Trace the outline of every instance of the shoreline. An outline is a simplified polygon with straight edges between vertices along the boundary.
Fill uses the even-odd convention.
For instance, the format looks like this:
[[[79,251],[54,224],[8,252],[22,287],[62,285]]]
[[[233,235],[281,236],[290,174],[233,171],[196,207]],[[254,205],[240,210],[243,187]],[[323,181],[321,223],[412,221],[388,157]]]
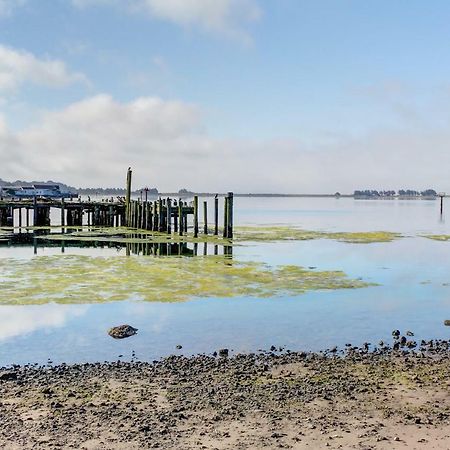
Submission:
[[[450,403],[448,374],[450,370],[450,342],[443,340],[423,342],[413,350],[400,346],[400,337],[391,345],[380,343],[379,348],[368,352],[368,346],[356,347],[349,345],[342,351],[332,349],[317,353],[282,351],[273,347],[269,351],[229,356],[223,350],[219,355],[171,356],[155,362],[116,362],[47,366],[26,365],[0,369],[0,412],[2,419],[0,446],[5,449],[34,448],[133,449],[143,448],[179,449],[326,448],[388,449],[405,448],[447,448],[450,437]]]

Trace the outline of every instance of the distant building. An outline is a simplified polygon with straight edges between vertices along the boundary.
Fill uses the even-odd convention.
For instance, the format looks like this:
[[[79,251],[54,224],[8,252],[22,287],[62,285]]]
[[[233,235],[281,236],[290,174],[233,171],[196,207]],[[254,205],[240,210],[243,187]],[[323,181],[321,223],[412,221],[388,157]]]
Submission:
[[[38,197],[49,198],[73,198],[78,196],[78,194],[70,192],[62,192],[59,185],[41,184],[36,184],[31,186],[16,186],[0,187],[0,195],[5,197],[28,198]]]

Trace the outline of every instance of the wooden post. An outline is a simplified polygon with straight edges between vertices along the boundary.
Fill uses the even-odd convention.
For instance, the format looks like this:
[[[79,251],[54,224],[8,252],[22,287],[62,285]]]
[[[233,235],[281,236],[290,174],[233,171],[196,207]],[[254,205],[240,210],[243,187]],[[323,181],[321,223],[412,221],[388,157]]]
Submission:
[[[22,209],[20,206],[18,209],[19,216],[18,217],[19,223],[19,227],[21,233],[22,223]]]
[[[178,233],[178,205],[176,200],[174,200],[174,233]]]
[[[35,195],[33,198],[33,226],[36,227],[38,222],[38,213],[37,198]]]
[[[199,214],[198,207],[198,196],[194,196],[194,238],[197,238],[198,236],[198,223],[199,225],[198,218],[198,212]]]
[[[168,234],[171,234],[171,199],[169,198],[167,198],[166,207],[167,208],[166,215],[166,229]]]
[[[178,213],[179,231],[179,235],[182,236],[183,234],[183,208],[181,199],[179,199],[178,204]]]
[[[158,225],[158,231],[162,232],[163,230],[163,223],[164,219],[163,212],[163,202],[161,198],[159,198],[158,205],[159,215],[158,220],[159,218]]]
[[[214,219],[215,223],[214,230],[214,235],[218,235],[219,219],[219,204],[218,195],[215,196],[214,205]]]
[[[224,199],[224,222],[223,237],[226,238],[228,237],[227,232],[228,234],[228,198],[227,195]]]
[[[29,209],[27,206],[26,211],[26,227],[28,228],[30,224],[29,215]],[[0,213],[1,215],[1,211]],[[1,221],[0,223],[1,225]]]
[[[441,195],[440,198],[440,213],[442,216],[443,212],[443,201],[444,195]]]
[[[109,221],[108,226],[110,227],[114,227],[114,209],[113,205],[110,205],[109,208]]]
[[[227,238],[232,239],[233,237],[233,192],[229,192],[228,195],[228,210],[227,219],[228,225]]]
[[[130,218],[131,214],[130,207],[131,194],[132,178],[132,171],[130,167],[129,166],[127,173],[126,197],[126,226],[130,226]]]
[[[204,234],[207,235],[208,233],[208,227],[207,210],[207,201],[204,201],[203,204],[203,213],[204,219],[203,217],[204,225]]]
[[[63,197],[61,200],[61,228],[62,228],[61,232],[63,233],[66,231],[64,230],[65,224],[65,201]]]

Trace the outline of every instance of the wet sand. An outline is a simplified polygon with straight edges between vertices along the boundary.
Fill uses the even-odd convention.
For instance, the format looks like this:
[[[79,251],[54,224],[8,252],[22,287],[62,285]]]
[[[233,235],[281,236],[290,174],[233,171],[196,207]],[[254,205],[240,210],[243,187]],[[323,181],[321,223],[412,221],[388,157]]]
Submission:
[[[127,362],[48,366],[18,366],[0,369],[0,447],[6,449],[53,448],[110,449],[258,449],[263,448],[316,449],[320,448],[391,449],[450,449],[450,353],[448,341],[424,342],[412,351],[402,346],[397,350],[383,344],[373,350],[349,346],[341,352],[334,349],[318,353],[291,352],[274,349],[256,354],[234,355],[201,355],[192,357],[172,356],[157,362]]]

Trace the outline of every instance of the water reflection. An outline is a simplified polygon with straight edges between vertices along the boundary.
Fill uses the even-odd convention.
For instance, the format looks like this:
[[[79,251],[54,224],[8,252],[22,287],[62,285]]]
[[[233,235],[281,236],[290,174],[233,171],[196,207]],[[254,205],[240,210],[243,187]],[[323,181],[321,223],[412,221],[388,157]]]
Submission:
[[[46,304],[44,305],[14,306],[0,306],[0,342],[5,341],[18,336],[22,336],[39,330],[47,332],[51,329],[56,328],[62,328],[66,326],[68,321],[72,318],[81,316],[87,313],[89,306],[85,305],[68,306],[52,304]]]
[[[34,232],[24,233],[13,233],[9,235],[4,235],[0,241],[0,245],[16,248],[23,247],[32,247],[34,255],[38,255],[38,249],[53,248],[60,248],[61,253],[65,253],[67,248],[87,249],[100,248],[116,249],[118,252],[125,251],[126,255],[163,256],[195,256],[212,254],[217,255],[221,254],[229,256],[233,255],[232,246],[215,245],[204,242],[199,250],[199,243],[175,242],[152,242],[147,240],[148,235],[131,235],[128,237],[136,242],[113,242],[107,239],[103,240],[99,237],[98,239],[90,241],[73,239],[67,240],[61,239],[57,237],[53,240],[49,236],[44,240],[38,238],[44,235],[51,236],[50,230],[35,230]],[[76,230],[70,230],[71,233]],[[221,246],[221,252],[218,251]]]

